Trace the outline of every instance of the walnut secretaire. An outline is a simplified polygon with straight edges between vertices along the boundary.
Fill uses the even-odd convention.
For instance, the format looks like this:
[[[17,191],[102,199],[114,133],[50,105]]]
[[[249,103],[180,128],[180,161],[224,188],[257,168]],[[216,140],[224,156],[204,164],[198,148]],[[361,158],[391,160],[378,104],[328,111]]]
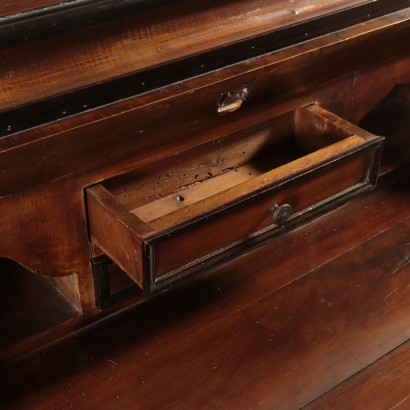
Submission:
[[[34,1],[0,5],[0,252],[6,273],[9,259],[23,266],[30,274],[48,278],[53,285],[51,291],[63,294],[75,312],[69,316],[102,317],[106,306],[112,305],[110,312],[125,305],[117,301],[142,289],[147,296],[204,272],[223,261],[229,261],[259,244],[314,219],[375,187],[377,178],[404,172],[409,161],[410,75],[410,0],[253,1],[249,0],[210,1],[92,0],[66,1]],[[133,295],[126,304],[140,300]]]

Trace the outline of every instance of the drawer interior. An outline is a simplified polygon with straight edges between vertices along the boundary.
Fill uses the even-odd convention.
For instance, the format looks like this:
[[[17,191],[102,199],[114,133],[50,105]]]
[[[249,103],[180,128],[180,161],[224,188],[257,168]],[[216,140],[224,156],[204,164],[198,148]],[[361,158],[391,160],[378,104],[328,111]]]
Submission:
[[[86,189],[90,239],[148,294],[166,286],[173,281],[210,263],[234,253],[234,249],[244,247],[270,234],[288,218],[293,225],[305,215],[314,213],[346,196],[374,186],[383,137],[374,136],[313,104],[275,117],[239,131],[217,136],[201,145],[194,145],[194,135],[191,148],[181,152],[173,152],[164,160],[137,167],[132,172],[109,179]],[[275,215],[276,204],[285,204],[290,213],[283,221]]]
[[[225,135],[206,143],[183,152],[176,153],[164,161],[140,168],[134,172],[104,182],[103,186],[133,214],[150,227],[153,231],[165,229],[182,222],[188,217],[196,217],[210,206],[217,206],[224,195],[234,189],[245,192],[252,190],[252,186],[262,186],[266,183],[286,176],[290,172],[305,172],[310,163],[314,166],[339,152],[353,149],[364,142],[366,135],[359,136],[352,125],[316,106],[310,106],[284,114],[236,133]],[[314,152],[314,158],[308,160]]]

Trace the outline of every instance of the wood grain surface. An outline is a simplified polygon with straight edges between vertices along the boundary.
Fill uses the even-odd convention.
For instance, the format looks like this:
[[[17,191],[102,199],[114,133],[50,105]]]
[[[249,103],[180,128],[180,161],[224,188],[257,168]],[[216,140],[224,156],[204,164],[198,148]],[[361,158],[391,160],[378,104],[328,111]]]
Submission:
[[[409,192],[406,180],[403,184],[386,186],[381,190],[368,194],[359,201],[354,202],[319,220],[300,229],[296,233],[278,237],[283,246],[275,246],[276,240],[267,248],[275,267],[274,275],[267,274],[268,270],[262,268],[261,273],[255,276],[246,268],[242,268],[242,257],[232,264],[235,275],[219,275],[217,285],[219,298],[213,298],[212,311],[194,309],[198,319],[204,326],[229,313],[234,307],[240,305],[244,299],[249,303],[262,297],[268,292],[281,287],[313,270],[315,266],[319,266],[357,246],[363,241],[373,237],[380,231],[385,231],[392,224],[396,224],[408,215]],[[10,351],[4,351],[0,357],[0,363],[25,357],[28,352],[35,350],[73,333],[77,334],[82,328],[99,318],[103,318],[125,307],[127,303],[122,303],[101,312],[93,310],[77,320],[62,325],[27,342],[22,341]],[[205,283],[212,282],[215,274],[209,274],[196,277],[193,287],[182,288],[181,293],[177,292],[176,300],[185,293],[189,294],[193,291],[198,299],[203,300],[196,290],[197,283]],[[261,250],[248,256],[256,255],[253,264],[257,261],[256,268],[261,267],[258,260],[267,252]],[[316,248],[321,251],[312,253],[310,242],[317,242]],[[351,223],[351,215],[358,215],[355,224]],[[192,329],[188,327],[182,337],[188,336]],[[249,283],[253,284],[249,294]],[[135,303],[133,298],[127,304]],[[141,299],[137,294],[137,301]]]
[[[343,1],[339,0],[323,1],[302,0],[296,5],[289,0],[272,1],[256,0],[238,0],[221,3],[215,0],[209,1],[205,4],[199,0],[189,1],[189,8],[184,2],[162,8],[153,15],[149,11],[94,27],[87,28],[76,34],[68,33],[56,37],[37,41],[34,48],[30,43],[0,51],[0,57],[3,63],[0,69],[0,76],[7,79],[1,86],[0,111],[7,110],[36,100],[40,100],[107,80],[112,79],[221,46],[234,43],[245,38],[251,38],[265,32],[306,20],[357,4],[358,0]]]
[[[317,410],[331,408],[336,410],[340,410],[348,408],[353,410],[367,408],[371,408],[375,410],[390,409],[404,410],[409,408],[410,404],[410,341],[408,341],[396,349],[375,362],[360,372],[304,408],[307,410]]]
[[[271,2],[238,0],[223,3],[213,1],[205,3],[195,0],[195,11],[182,7],[184,3],[174,2],[163,7],[155,20],[143,13],[81,31],[72,36],[68,34],[6,49],[0,52],[1,66],[0,105],[3,136],[0,140],[0,235],[8,240],[0,241],[0,256],[12,259],[37,274],[60,277],[77,277],[79,280],[58,279],[54,281],[65,291],[69,282],[73,287],[64,293],[77,305],[81,299],[82,310],[90,312],[94,309],[94,289],[89,260],[99,251],[89,242],[84,189],[105,180],[163,160],[181,151],[196,147],[211,140],[304,105],[318,103],[356,123],[398,86],[410,83],[408,44],[410,29],[408,8],[377,18],[370,17],[362,24],[348,27],[353,18],[343,22],[343,29],[312,39],[308,37],[272,52],[262,52],[268,44],[262,44],[252,59],[243,62],[237,55],[235,64],[225,67],[227,60],[221,59],[222,69],[207,68],[189,75],[170,63],[170,59],[202,54],[203,47],[212,49],[229,41],[233,44],[279,27],[286,27],[304,19],[318,23],[318,28],[327,30],[313,17],[333,12],[342,5],[341,1],[299,2],[298,9],[289,8],[290,1]],[[87,106],[87,101],[81,100],[82,114],[72,115],[71,108],[80,101],[70,99],[80,89],[87,95],[92,84],[100,85],[109,80],[114,89],[119,78],[125,79],[130,98],[106,105],[105,92],[96,92],[98,108]],[[183,82],[172,84],[172,76],[159,86],[152,85],[148,93],[139,81],[137,90],[128,82],[130,73],[145,73],[148,66],[165,64],[172,68],[168,74],[181,74]],[[251,91],[241,110],[223,117],[217,113],[221,96],[245,86]],[[35,121],[22,126],[27,116],[8,108],[47,101],[44,111],[28,110]],[[66,94],[71,97],[61,106],[55,103],[54,96]],[[227,21],[213,38],[215,21]],[[59,114],[50,124],[47,114],[54,110]],[[370,2],[380,11],[387,2]],[[44,3],[26,2],[27,9]],[[343,3],[343,7],[360,4],[353,1]],[[288,33],[286,39],[292,42],[293,37]]]
[[[358,121],[392,91],[397,84],[410,83],[409,57],[406,53],[409,26],[408,12],[402,11],[357,26],[217,71],[103,107],[34,128],[0,139],[0,173],[8,177],[0,178],[0,214],[5,215],[0,226],[1,235],[9,240],[0,242],[0,255],[15,260],[39,274],[51,276],[68,276],[74,273],[78,278],[78,288],[71,292],[74,300],[81,299],[82,308],[88,312],[94,308],[94,291],[90,263],[95,251],[88,241],[84,189],[88,186],[164,159],[180,151],[195,147],[220,135],[230,133],[304,105],[315,102],[347,119]],[[217,115],[217,104],[222,94],[249,83],[254,87],[251,95],[239,111],[226,116]]]
[[[6,16],[14,14],[21,13],[26,11],[40,8],[61,3],[64,0],[9,0],[5,1],[2,1],[0,5],[0,17]]]
[[[408,247],[410,235],[408,178],[354,202],[315,222],[276,241],[271,241],[237,260],[220,267],[203,277],[88,329],[83,334],[19,363],[10,364],[2,372],[3,404],[9,408],[51,408],[60,406],[112,408],[113,404],[140,409],[175,408],[230,408],[248,409],[252,407],[294,409],[310,402],[409,339],[409,317],[410,313]]]
[[[98,6],[98,1],[92,0],[52,0],[16,0],[14,1],[3,1],[0,5],[0,16],[4,16],[11,15],[37,9],[46,8],[64,3],[68,4],[72,3],[80,5],[88,4],[93,5],[97,10]],[[315,6],[319,7],[322,5],[333,5],[339,8],[343,6],[339,0],[323,0],[319,2],[315,1],[312,7]],[[161,2],[150,0],[134,0],[134,3],[146,3],[150,6],[150,2],[154,6]],[[104,0],[104,6],[109,12],[110,5],[116,1],[111,0]],[[357,0],[349,2],[349,4],[357,4],[369,2],[369,0]],[[132,1],[128,1],[125,7],[133,3]],[[292,3],[288,1],[288,6]]]

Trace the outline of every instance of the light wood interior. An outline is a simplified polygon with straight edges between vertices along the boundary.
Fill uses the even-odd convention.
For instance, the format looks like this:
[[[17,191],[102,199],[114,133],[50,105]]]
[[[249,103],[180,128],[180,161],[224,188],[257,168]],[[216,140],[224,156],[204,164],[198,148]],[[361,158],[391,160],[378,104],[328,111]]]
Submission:
[[[178,153],[168,160],[106,182],[102,185],[107,189],[137,217],[148,224],[167,215],[202,201],[205,205],[207,199],[222,192],[253,180],[258,185],[269,178],[274,178],[272,171],[333,144],[354,134],[330,118],[313,113],[306,109],[302,109],[278,117],[236,133],[221,137],[182,153]],[[362,141],[357,137],[357,141],[349,140],[353,145]],[[180,213],[180,221],[184,219],[184,214]]]

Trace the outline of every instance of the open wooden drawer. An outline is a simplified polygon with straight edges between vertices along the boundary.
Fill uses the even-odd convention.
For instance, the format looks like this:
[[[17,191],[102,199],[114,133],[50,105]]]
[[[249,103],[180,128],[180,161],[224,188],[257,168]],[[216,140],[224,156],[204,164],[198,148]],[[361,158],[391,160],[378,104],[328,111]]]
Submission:
[[[158,163],[142,166],[134,171],[87,188],[86,196],[91,240],[149,294],[188,274],[201,269],[242,250],[278,232],[282,231],[334,206],[353,194],[373,187],[376,181],[383,140],[353,125],[315,105],[310,105],[231,134],[222,136],[174,155]]]

